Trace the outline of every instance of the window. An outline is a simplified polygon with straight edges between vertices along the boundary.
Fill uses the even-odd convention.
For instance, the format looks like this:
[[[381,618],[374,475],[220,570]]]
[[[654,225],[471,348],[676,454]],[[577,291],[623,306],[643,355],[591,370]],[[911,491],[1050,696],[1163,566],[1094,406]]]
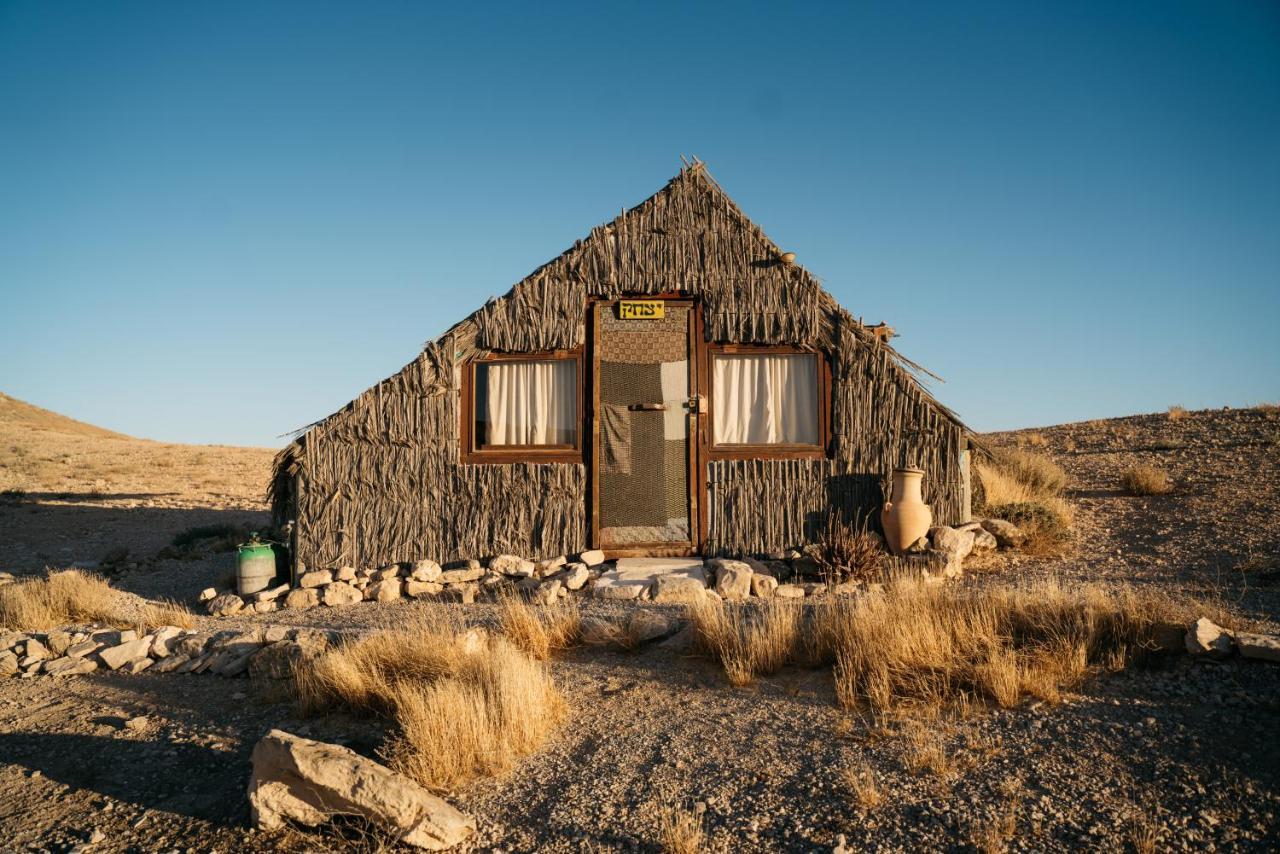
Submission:
[[[469,458],[501,456],[503,462],[519,459],[580,461],[579,361],[577,357],[528,356],[520,357],[501,356],[472,362],[463,415],[465,448]]]
[[[711,353],[712,443],[717,448],[760,448],[767,454],[785,449],[820,453],[825,443],[826,380],[823,360],[818,354],[775,350],[726,350]]]

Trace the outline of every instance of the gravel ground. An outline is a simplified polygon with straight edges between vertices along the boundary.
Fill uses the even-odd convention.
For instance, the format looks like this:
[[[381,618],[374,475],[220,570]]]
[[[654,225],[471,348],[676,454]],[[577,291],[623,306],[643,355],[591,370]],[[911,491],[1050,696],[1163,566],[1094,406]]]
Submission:
[[[450,798],[478,818],[477,849],[511,851],[658,850],[662,817],[673,807],[699,812],[710,851],[831,850],[843,834],[847,850],[967,850],[1143,849],[1149,835],[1158,850],[1276,850],[1280,835],[1280,666],[1236,661],[1206,664],[1182,656],[1094,679],[1059,704],[982,712],[960,720],[878,722],[844,715],[835,704],[830,671],[791,669],[746,688],[730,688],[718,667],[668,646],[652,646],[636,654],[576,649],[551,667],[571,709],[567,722],[541,751],[501,778],[476,783]],[[183,851],[375,849],[379,840],[252,832],[244,795],[253,743],[272,726],[344,743],[372,756],[383,734],[377,723],[336,716],[301,719],[276,686],[198,676],[97,674],[68,680],[3,680],[0,690],[0,850]],[[1045,572],[1073,581],[1132,582],[1222,598],[1260,625],[1276,627],[1280,421],[1274,412],[1252,410],[1138,417],[988,437],[989,441],[1041,443],[1068,468],[1080,519],[1072,552],[1060,558],[1001,562],[980,577],[987,582]],[[141,565],[115,578],[121,588],[149,598],[185,598],[231,571],[230,554],[205,554],[190,560],[150,560],[182,526],[238,515],[261,520],[261,505],[239,498],[228,507],[124,508],[108,497],[93,500],[113,513],[112,524],[66,527],[79,514],[38,503],[0,506],[0,532],[20,532],[17,541],[0,537],[2,568],[33,569],[39,554],[94,561],[107,549],[126,543]],[[397,621],[422,603],[310,610],[204,623],[219,627],[265,621],[329,628],[370,628]],[[1133,498],[1120,494],[1117,476],[1135,461],[1154,462],[1172,473],[1176,489],[1168,496]],[[849,770],[869,772],[885,799],[868,809],[845,778]],[[472,622],[491,621],[491,607],[453,606]],[[588,601],[587,613],[626,608]],[[941,748],[932,764],[921,745]]]

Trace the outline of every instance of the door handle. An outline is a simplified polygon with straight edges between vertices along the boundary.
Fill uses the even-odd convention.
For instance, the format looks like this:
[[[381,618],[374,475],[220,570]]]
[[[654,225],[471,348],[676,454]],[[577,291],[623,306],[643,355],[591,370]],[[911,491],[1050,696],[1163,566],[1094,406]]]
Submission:
[[[667,403],[642,403],[640,404],[632,404],[627,408],[631,411],[663,411],[667,410]]]

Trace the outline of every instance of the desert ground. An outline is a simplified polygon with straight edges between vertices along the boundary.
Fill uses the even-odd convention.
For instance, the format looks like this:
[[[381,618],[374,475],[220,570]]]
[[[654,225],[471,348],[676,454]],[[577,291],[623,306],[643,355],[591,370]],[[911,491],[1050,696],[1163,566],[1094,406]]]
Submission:
[[[628,652],[581,646],[567,649],[548,664],[567,713],[540,748],[501,773],[449,791],[447,800],[477,818],[472,851],[655,851],[673,847],[662,826],[674,809],[696,817],[707,851],[1013,850],[1275,850],[1280,833],[1280,665],[1232,658],[1153,657],[1115,672],[1097,672],[1054,702],[1034,700],[954,714],[888,717],[840,705],[829,668],[788,667],[735,688],[717,663],[665,641]],[[273,727],[377,755],[387,723],[341,712],[304,713],[283,683],[192,675],[95,673],[74,678],[0,679],[0,850],[24,851],[383,850],[395,843],[368,828],[253,830],[245,791],[254,744]],[[1069,587],[1090,583],[1155,588],[1231,614],[1241,628],[1275,633],[1280,623],[1280,411],[1263,408],[1161,413],[987,435],[982,442],[1047,453],[1066,470],[1075,520],[1065,546],[1043,555],[1003,553],[968,567],[959,587],[1050,577]],[[242,533],[269,524],[263,498],[272,450],[171,445],[124,437],[0,396],[0,569],[23,577],[73,565],[104,574],[114,587],[146,600],[190,603],[203,587],[224,585],[234,569],[233,535],[184,539],[184,532],[228,526]],[[494,606],[407,602],[192,619],[202,628],[284,623],[320,629],[371,629],[402,624],[419,612],[448,608],[470,624],[493,625]],[[1140,462],[1169,474],[1172,491],[1137,498],[1119,486],[1121,473]],[[635,605],[584,600],[583,614],[610,614]],[[678,617],[680,606],[646,605]]]

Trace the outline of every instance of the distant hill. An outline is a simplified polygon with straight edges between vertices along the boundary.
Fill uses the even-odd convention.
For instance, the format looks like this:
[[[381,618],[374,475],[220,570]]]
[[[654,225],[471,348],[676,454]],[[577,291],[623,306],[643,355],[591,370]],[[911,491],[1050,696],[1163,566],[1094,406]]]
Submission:
[[[164,504],[214,506],[262,506],[274,450],[262,448],[173,444],[140,439],[85,423],[0,393],[0,493],[24,494],[35,500],[91,500],[160,501]]]

